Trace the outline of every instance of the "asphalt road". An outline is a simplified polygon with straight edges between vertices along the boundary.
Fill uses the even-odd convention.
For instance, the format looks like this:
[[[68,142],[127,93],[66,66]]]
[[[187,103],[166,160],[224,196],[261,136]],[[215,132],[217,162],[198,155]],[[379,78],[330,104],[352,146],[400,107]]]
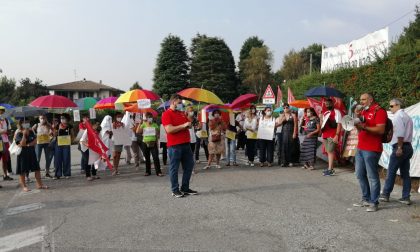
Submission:
[[[320,170],[309,171],[296,167],[291,168],[269,167],[249,167],[244,165],[219,169],[201,170],[202,164],[197,166],[199,173],[192,176],[191,188],[199,191],[200,195],[176,199],[170,195],[169,177],[143,176],[144,168],[143,164],[138,172],[131,166],[123,166],[120,176],[112,177],[109,171],[99,173],[102,179],[91,182],[85,180],[77,165],[73,166],[73,177],[68,180],[44,180],[52,188],[43,191],[35,190],[23,194],[17,186],[17,182],[0,182],[4,188],[0,190],[0,251],[107,251],[420,251],[420,194],[413,194],[414,205],[410,206],[402,205],[395,200],[399,195],[394,193],[391,203],[381,205],[377,213],[368,213],[362,208],[356,208],[351,205],[360,200],[359,186],[351,169],[340,169],[334,177],[323,177]],[[75,165],[79,159],[78,152],[74,151],[73,158]],[[243,151],[238,151],[239,158],[243,160]],[[318,168],[326,164],[319,162]]]

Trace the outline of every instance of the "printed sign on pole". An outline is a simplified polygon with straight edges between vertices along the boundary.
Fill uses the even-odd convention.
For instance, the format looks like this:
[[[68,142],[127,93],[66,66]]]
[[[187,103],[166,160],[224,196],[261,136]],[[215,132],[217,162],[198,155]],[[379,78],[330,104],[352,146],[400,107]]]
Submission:
[[[273,91],[270,85],[268,85],[264,93],[263,98],[263,104],[269,105],[270,104],[275,104],[275,96]]]
[[[139,110],[140,109],[144,109],[151,108],[151,103],[150,99],[139,99],[137,102]]]
[[[96,119],[96,112],[94,108],[89,108],[90,119]]]
[[[73,121],[75,122],[79,122],[80,120],[80,111],[78,110],[73,110]]]

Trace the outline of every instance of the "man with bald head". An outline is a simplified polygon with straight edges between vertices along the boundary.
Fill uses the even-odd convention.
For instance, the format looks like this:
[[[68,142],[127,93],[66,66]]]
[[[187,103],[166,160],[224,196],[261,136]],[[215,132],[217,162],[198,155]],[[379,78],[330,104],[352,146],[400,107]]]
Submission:
[[[385,131],[385,127],[387,119],[387,112],[376,103],[372,94],[365,93],[360,96],[360,103],[363,107],[363,110],[357,115],[362,121],[356,125],[359,132],[358,139],[357,153],[355,159],[356,175],[360,185],[362,194],[362,199],[360,203],[353,204],[354,206],[361,207],[367,207],[366,212],[376,212],[378,209],[380,190],[379,166],[378,163],[383,150],[382,145],[382,136]]]

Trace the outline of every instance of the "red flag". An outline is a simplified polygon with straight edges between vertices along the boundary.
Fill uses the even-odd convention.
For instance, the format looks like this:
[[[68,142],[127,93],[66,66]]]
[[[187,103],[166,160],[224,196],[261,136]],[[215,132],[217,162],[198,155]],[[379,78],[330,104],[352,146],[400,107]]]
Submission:
[[[310,105],[316,112],[318,116],[321,116],[324,110],[323,111],[323,107],[322,102],[313,98],[309,98],[309,96],[307,99]]]
[[[277,107],[281,106],[283,102],[282,101],[282,92],[280,86],[278,86],[277,93],[277,100],[276,104],[277,102]]]
[[[334,108],[339,110],[342,114],[343,115],[347,114],[346,113],[346,107],[344,103],[341,98],[335,97],[331,97],[332,101],[333,99],[334,104]]]
[[[106,162],[108,167],[112,170],[113,168],[112,164],[111,164],[107,154],[105,153],[109,150],[106,146],[95,132],[89,122],[86,123],[86,127],[88,138],[88,148],[93,151],[100,155],[101,158],[105,159]]]
[[[288,102],[289,104],[294,101],[295,101],[295,96],[294,98],[293,94],[289,86],[288,88]]]

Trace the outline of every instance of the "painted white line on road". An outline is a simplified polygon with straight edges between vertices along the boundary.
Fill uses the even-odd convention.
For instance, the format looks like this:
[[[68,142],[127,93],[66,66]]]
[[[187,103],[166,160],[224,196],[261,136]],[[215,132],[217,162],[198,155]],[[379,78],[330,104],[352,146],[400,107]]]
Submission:
[[[7,209],[5,214],[9,216],[31,211],[37,210],[42,208],[45,207],[45,204],[41,203],[35,203],[31,204],[15,207]]]
[[[0,238],[0,252],[5,252],[14,250],[18,249],[38,243],[43,241],[45,233],[45,226],[41,226],[33,229],[24,231]]]
[[[19,196],[24,196],[33,194],[41,192],[40,191],[39,189],[35,189],[33,190],[32,190],[28,192],[21,191],[19,194]]]

